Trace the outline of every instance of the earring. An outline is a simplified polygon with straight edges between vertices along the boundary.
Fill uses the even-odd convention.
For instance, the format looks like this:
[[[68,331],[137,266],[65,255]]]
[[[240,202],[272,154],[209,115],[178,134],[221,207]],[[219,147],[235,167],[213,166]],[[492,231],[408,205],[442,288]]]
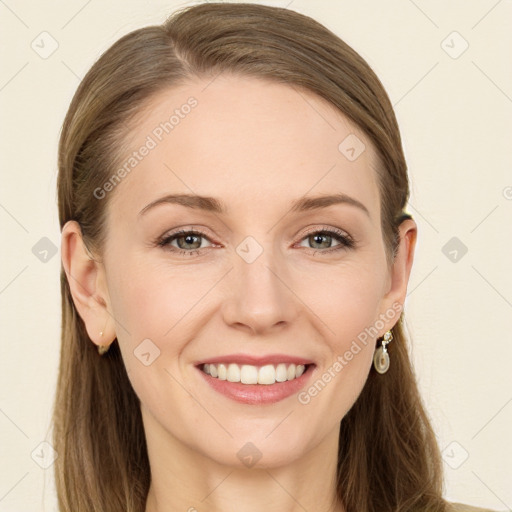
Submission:
[[[378,373],[383,374],[387,372],[389,368],[390,364],[390,359],[387,350],[386,346],[392,341],[393,337],[392,333],[390,330],[385,333],[380,347],[375,350],[373,361],[374,367]]]
[[[109,349],[110,348],[110,344],[106,345],[99,345],[97,346],[97,350],[100,356],[104,355]],[[103,331],[102,331],[99,333],[101,338],[103,335]]]

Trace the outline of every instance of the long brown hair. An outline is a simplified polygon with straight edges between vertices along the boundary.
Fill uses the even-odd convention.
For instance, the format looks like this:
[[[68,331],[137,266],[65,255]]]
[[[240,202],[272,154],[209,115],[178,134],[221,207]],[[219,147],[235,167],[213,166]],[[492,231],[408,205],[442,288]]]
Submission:
[[[398,227],[403,218],[409,192],[407,170],[396,118],[384,87],[364,59],[337,36],[313,19],[287,9],[254,4],[207,3],[181,9],[161,25],[142,28],[125,35],[101,56],[84,78],[74,96],[64,122],[59,147],[58,203],[61,229],[69,219],[80,223],[84,242],[92,254],[100,259],[104,242],[108,199],[98,200],[93,191],[115,173],[129,129],[147,100],[158,92],[196,78],[214,77],[221,72],[264,78],[308,90],[327,100],[367,134],[379,157],[378,177],[381,197],[382,232],[388,256],[392,261],[399,241]],[[58,498],[61,512],[144,512],[150,481],[150,471],[139,401],[129,382],[116,340],[107,354],[100,358],[74,305],[64,270],[61,274],[62,308],[61,356],[54,416],[54,442],[58,455],[55,465]],[[438,446],[420,397],[408,353],[401,315],[393,330],[394,340],[389,349],[393,363],[385,376],[372,371],[358,399],[341,423],[337,475],[337,495],[347,512],[420,511],[445,511],[446,504],[442,498],[442,466]]]

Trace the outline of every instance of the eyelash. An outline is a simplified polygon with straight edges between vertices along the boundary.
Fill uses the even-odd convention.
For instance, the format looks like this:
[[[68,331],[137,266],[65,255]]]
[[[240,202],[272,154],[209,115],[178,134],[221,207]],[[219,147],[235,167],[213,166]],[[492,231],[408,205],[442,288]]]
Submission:
[[[324,235],[329,236],[339,242],[339,245],[326,249],[318,249],[308,248],[314,251],[313,256],[317,252],[326,253],[330,253],[345,249],[353,249],[356,245],[355,240],[348,234],[336,228],[323,228],[313,230],[305,234],[300,241],[301,241],[313,235]],[[171,246],[170,243],[176,239],[186,235],[194,235],[198,237],[204,238],[210,241],[206,233],[193,229],[188,230],[181,230],[171,234],[167,234],[161,237],[156,240],[156,245],[172,252],[176,252],[182,255],[192,256],[199,253],[206,248],[189,250],[182,249]]]

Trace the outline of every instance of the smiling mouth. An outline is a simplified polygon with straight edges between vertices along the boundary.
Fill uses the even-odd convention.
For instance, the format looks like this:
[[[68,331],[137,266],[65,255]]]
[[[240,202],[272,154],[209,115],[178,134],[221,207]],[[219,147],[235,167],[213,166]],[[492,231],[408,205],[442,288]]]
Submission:
[[[260,366],[248,365],[246,364],[240,365],[233,363],[226,364],[220,363],[218,364],[202,364],[198,366],[200,370],[214,378],[234,383],[238,383],[250,385],[258,384],[263,385],[271,385],[282,382],[292,381],[302,376],[313,364],[294,364],[280,363],[276,365],[271,364]]]

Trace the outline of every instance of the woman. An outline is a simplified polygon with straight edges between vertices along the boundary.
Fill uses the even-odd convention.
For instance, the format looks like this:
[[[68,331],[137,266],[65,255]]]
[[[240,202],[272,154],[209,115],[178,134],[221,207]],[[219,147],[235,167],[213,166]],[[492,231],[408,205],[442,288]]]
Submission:
[[[63,266],[61,278],[63,309],[61,362],[54,421],[57,487],[61,511],[259,511],[263,509],[347,512],[472,510],[445,502],[442,497],[442,465],[436,441],[417,390],[403,332],[403,309],[418,227],[405,209],[410,190],[398,126],[389,99],[375,74],[358,54],[319,23],[292,11],[258,4],[202,4],[176,13],[162,25],[135,30],[114,44],[95,64],[79,86],[66,117],[60,139],[58,188]]]

